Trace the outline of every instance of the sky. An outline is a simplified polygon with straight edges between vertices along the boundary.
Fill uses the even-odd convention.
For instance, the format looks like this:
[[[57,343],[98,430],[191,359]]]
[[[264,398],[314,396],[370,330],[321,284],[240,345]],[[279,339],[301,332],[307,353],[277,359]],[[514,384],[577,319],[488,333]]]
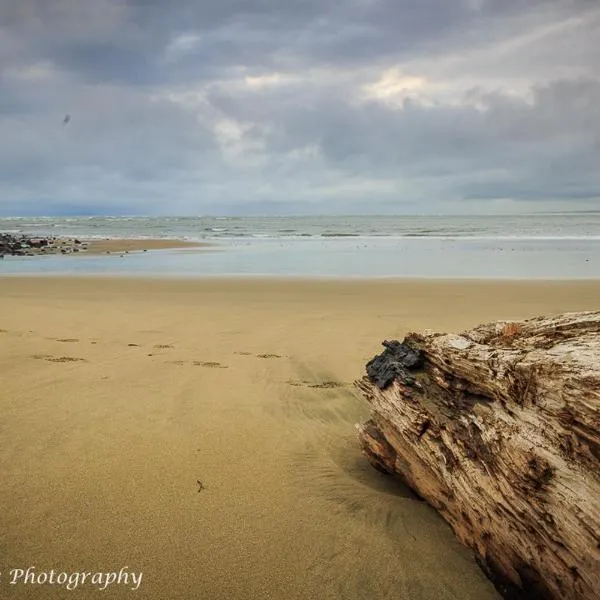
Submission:
[[[489,213],[596,209],[600,201],[600,0],[171,0],[0,0],[0,215],[141,214],[148,215]]]

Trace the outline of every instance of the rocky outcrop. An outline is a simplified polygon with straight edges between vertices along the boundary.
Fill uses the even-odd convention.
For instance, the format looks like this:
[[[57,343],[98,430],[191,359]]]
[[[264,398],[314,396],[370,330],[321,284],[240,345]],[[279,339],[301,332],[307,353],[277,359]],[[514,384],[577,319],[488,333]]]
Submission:
[[[32,256],[48,254],[69,254],[84,251],[88,248],[86,243],[74,238],[61,238],[50,236],[31,236],[23,234],[0,233],[0,258],[5,255],[20,256]]]
[[[446,519],[459,539],[474,550],[479,562],[506,598],[586,600],[600,599],[600,311],[515,322],[489,323],[458,335],[431,333],[409,334],[403,342],[384,342],[385,351],[367,365],[367,376],[356,384],[372,406],[371,420],[357,428],[362,448],[375,468],[402,478]]]

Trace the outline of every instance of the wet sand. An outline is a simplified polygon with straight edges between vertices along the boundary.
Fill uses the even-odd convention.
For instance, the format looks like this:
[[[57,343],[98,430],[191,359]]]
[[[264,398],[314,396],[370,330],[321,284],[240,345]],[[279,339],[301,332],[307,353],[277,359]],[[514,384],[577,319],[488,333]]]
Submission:
[[[354,392],[350,382],[363,374],[365,362],[380,351],[380,342],[416,329],[460,330],[488,320],[597,308],[600,282],[557,283],[400,281],[394,282],[332,282],[236,280],[166,281],[134,279],[34,278],[0,278],[0,370],[2,377],[0,436],[0,572],[0,598],[88,598],[98,593],[88,586],[69,593],[59,586],[9,585],[7,571],[34,565],[39,570],[85,571],[130,569],[144,574],[139,591],[112,586],[102,596],[156,599],[320,599],[487,600],[499,597],[473,560],[436,513],[407,490],[371,469],[359,453],[352,426],[367,416],[367,406]]]

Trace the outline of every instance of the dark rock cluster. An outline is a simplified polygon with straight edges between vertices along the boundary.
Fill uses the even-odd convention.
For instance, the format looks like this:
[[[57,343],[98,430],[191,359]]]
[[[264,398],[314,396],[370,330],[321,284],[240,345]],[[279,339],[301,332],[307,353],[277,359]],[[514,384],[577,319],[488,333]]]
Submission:
[[[22,234],[0,233],[0,257],[4,257],[4,255],[19,256],[35,256],[49,254],[69,254],[87,250],[87,244],[77,239],[71,238],[60,238],[52,236],[33,236]]]

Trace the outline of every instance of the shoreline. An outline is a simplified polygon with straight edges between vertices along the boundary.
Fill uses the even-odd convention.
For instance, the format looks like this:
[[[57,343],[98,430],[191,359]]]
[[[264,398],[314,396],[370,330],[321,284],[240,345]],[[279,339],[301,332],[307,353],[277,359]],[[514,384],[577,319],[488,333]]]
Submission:
[[[21,254],[36,255],[27,257],[7,256],[8,261],[0,261],[0,272],[14,274],[51,274],[105,275],[133,277],[163,276],[168,278],[223,277],[268,278],[402,280],[406,279],[501,280],[554,280],[577,281],[600,280],[600,263],[595,258],[595,246],[551,249],[543,245],[530,250],[523,245],[514,252],[505,252],[503,247],[424,242],[414,247],[378,240],[366,245],[344,242],[329,242],[235,239],[212,243],[208,240],[106,238],[92,240],[85,243],[75,239],[71,248],[55,244],[54,249],[16,250]],[[65,262],[57,257],[58,253],[80,255],[84,260]],[[44,261],[29,259],[45,255]]]
[[[309,275],[251,274],[246,273],[237,275],[225,274],[149,274],[145,272],[109,272],[93,273],[75,272],[26,273],[0,273],[0,280],[59,280],[70,281],[77,280],[95,282],[100,280],[120,282],[127,280],[159,284],[164,283],[204,284],[217,283],[300,284],[314,284],[335,285],[339,284],[358,285],[398,285],[403,284],[434,285],[484,285],[497,286],[512,285],[523,286],[556,285],[563,286],[567,285],[600,286],[600,278],[593,277],[585,278],[570,278],[490,277],[434,277],[428,276],[418,277],[384,276]]]

